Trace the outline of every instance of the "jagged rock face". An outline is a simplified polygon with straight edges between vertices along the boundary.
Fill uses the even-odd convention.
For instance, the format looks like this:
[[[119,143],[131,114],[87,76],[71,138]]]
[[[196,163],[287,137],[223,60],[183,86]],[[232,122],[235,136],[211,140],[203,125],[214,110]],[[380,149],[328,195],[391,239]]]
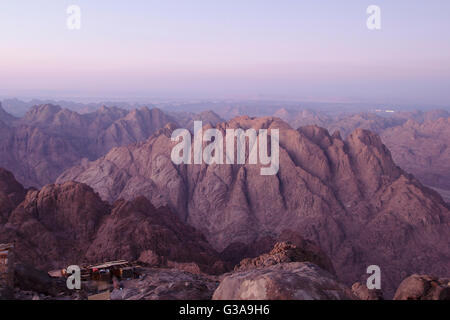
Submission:
[[[193,228],[180,221],[178,217],[167,208],[156,209],[146,198],[140,197],[130,202],[119,201],[112,207],[101,199],[88,185],[72,182],[68,182],[61,185],[49,185],[39,190],[30,190],[25,198],[25,192],[9,172],[0,170],[0,191],[8,183],[10,200],[20,201],[20,193],[25,200],[13,210],[8,220],[0,221],[0,243],[16,242],[15,253],[19,262],[44,270],[66,267],[71,264],[98,263],[106,261],[124,259],[132,261],[137,260],[142,253],[150,250],[169,266],[193,269],[189,263],[196,263],[201,271],[209,273],[224,273],[228,266],[221,261],[218,254],[207,242],[203,235]]]
[[[247,258],[241,261],[234,269],[234,271],[246,271],[270,266],[283,263],[298,262],[310,262],[335,275],[335,271],[329,259],[324,255],[319,256],[314,252],[307,251],[305,248],[300,248],[289,242],[280,242],[275,244],[274,248],[269,253],[261,255],[256,258]]]
[[[350,290],[344,285],[340,283],[329,273],[310,263],[295,262],[293,263],[284,263],[260,269],[232,273],[224,278],[215,292],[214,291],[213,300],[351,300],[355,299]]]
[[[421,275],[415,274],[402,281],[395,294],[394,300],[450,300],[450,278],[443,279],[445,278],[439,279],[439,278],[427,275]]]
[[[26,191],[21,184],[18,183],[11,172],[0,168],[0,222],[5,221],[9,218],[9,214],[25,199]]]
[[[66,169],[85,161],[97,159],[114,147],[133,143],[147,139],[153,133],[174,120],[158,109],[149,109],[145,107],[137,110],[127,111],[121,109],[104,107],[92,113],[82,114],[53,105],[40,105],[30,109],[23,118],[11,120],[7,122],[2,121],[3,117],[0,109],[0,166],[4,167],[13,172],[19,181],[26,186],[40,187],[53,182]]]
[[[149,109],[146,107],[133,110],[123,117],[112,123],[105,131],[100,134],[96,140],[96,148],[97,154],[103,155],[114,147],[126,145],[145,140],[158,130],[167,124],[175,121],[173,118],[165,114],[160,109]]]
[[[287,229],[275,237],[268,236],[260,237],[257,241],[247,244],[239,242],[235,242],[229,245],[226,249],[221,252],[222,259],[236,265],[240,263],[242,259],[252,259],[268,253],[272,250],[277,243],[282,242],[289,242],[299,250],[301,251],[301,256],[307,260],[300,260],[303,261],[310,261],[314,263],[333,274],[335,274],[335,272],[331,259],[324,253],[322,249],[313,242],[302,237],[300,233]]]
[[[83,258],[87,249],[95,238],[96,233],[99,228],[103,218],[109,213],[109,205],[101,200],[88,185],[71,182],[60,185],[49,185],[38,191],[30,191],[23,202],[12,212],[7,224],[3,227],[4,231],[0,236],[1,240],[16,241],[15,253],[21,262],[43,269],[63,266],[71,264],[79,264]]]
[[[138,195],[146,196],[156,206],[167,205],[183,219],[204,233],[211,244],[219,251],[236,242],[249,244],[268,235],[276,237],[286,229],[298,231],[304,237],[317,243],[332,259],[339,277],[350,285],[363,274],[368,266],[377,263],[384,272],[383,284],[392,292],[400,281],[402,272],[412,273],[421,268],[439,274],[449,274],[448,264],[442,262],[450,256],[448,244],[449,210],[438,194],[422,186],[418,181],[395,165],[388,150],[377,135],[358,129],[345,140],[338,135],[330,136],[326,130],[315,126],[304,127],[295,131],[280,119],[239,117],[216,127],[223,131],[228,128],[280,129],[280,170],[276,176],[260,176],[260,165],[174,165],[170,159],[171,148],[176,144],[171,139],[172,126],[161,130],[144,143],[117,148],[98,160],[69,170],[60,176],[59,182],[74,180],[89,184],[108,202],[119,198],[130,199]]]
[[[383,294],[381,290],[373,289],[368,289],[367,286],[359,282],[356,282],[356,283],[352,285],[352,292],[358,299],[363,300],[384,300]]]
[[[177,216],[165,207],[157,209],[144,197],[140,197],[130,202],[122,201],[116,203],[111,213],[106,219],[98,231],[94,240],[87,251],[86,256],[89,261],[104,261],[110,259],[125,259],[131,261],[137,260],[144,251],[150,250],[162,260],[170,260],[182,262],[196,261],[205,272],[214,273],[213,266],[218,260],[218,254],[209,245],[203,235],[191,227],[181,222]]]
[[[424,184],[436,188],[446,201],[450,203],[450,149],[448,145],[450,138],[450,115],[448,111],[442,110],[436,110],[425,112],[398,112],[384,116],[378,113],[366,113],[330,116],[319,112],[306,110],[296,111],[281,109],[275,115],[279,116],[295,128],[306,125],[318,125],[326,128],[331,132],[338,131],[344,138],[358,128],[366,129],[379,134],[384,142],[390,150],[396,163],[405,170],[413,174]]]

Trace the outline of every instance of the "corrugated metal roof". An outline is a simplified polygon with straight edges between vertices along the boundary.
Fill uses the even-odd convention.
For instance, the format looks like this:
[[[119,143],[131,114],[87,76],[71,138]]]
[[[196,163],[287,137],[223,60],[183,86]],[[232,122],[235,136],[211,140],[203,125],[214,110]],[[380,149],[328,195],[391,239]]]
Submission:
[[[13,248],[14,248],[14,244],[10,243],[8,244],[0,244],[0,251],[9,250]]]
[[[91,269],[95,268],[98,269],[109,268],[115,266],[127,265],[129,262],[125,260],[119,260],[121,261],[117,261],[107,262],[100,265],[92,265],[87,267],[87,269]]]

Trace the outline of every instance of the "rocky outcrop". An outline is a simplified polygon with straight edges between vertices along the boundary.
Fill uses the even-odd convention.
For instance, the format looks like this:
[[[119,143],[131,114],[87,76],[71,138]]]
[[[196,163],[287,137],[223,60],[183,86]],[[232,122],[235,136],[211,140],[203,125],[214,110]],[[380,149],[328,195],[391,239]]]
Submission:
[[[345,285],[341,284],[329,273],[310,263],[296,262],[292,263],[283,263],[264,268],[247,271],[236,272],[226,276],[221,282],[213,296],[213,300],[350,300],[355,298],[350,291]]]
[[[305,238],[319,245],[332,260],[339,278],[349,285],[353,284],[370,264],[376,263],[383,271],[386,291],[392,295],[402,278],[402,272],[413,273],[425,270],[442,275],[449,274],[447,262],[450,256],[447,238],[450,216],[448,207],[437,193],[421,185],[415,178],[396,166],[389,151],[377,135],[365,130],[357,129],[345,141],[339,134],[331,135],[324,129],[314,126],[303,127],[296,131],[279,119],[270,117],[260,118],[239,117],[216,126],[223,132],[230,128],[279,129],[280,133],[280,170],[276,176],[260,176],[260,165],[173,165],[170,155],[175,142],[170,139],[174,127],[168,126],[158,132],[145,142],[115,149],[96,161],[72,168],[59,177],[58,182],[73,180],[88,184],[98,192],[104,200],[112,202],[120,198],[129,200],[139,195],[145,196],[156,206],[167,206],[185,221],[203,233],[217,251],[227,251],[228,256],[233,256],[230,247],[239,250],[268,236],[276,240],[287,229],[295,230]]]
[[[201,272],[214,273],[223,273],[229,267],[221,261],[218,254],[207,242],[203,235],[192,227],[185,224],[167,208],[156,209],[146,198],[140,197],[132,201],[118,201],[113,207],[103,201],[91,188],[86,185],[74,182],[68,182],[61,185],[49,185],[39,190],[30,190],[22,203],[12,211],[7,222],[0,223],[0,243],[15,242],[15,254],[18,262],[43,270],[62,268],[72,264],[97,263],[114,260],[124,259],[134,261],[146,256],[150,250],[168,267],[189,270],[194,270],[196,265]],[[10,174],[0,176],[10,178]],[[0,186],[7,181],[0,182]]]
[[[309,251],[305,248],[300,248],[289,242],[281,242],[275,244],[274,248],[269,252],[271,253],[264,254],[256,258],[247,258],[241,261],[234,269],[234,271],[246,271],[256,269],[263,268],[282,263],[299,262],[311,262],[334,275],[335,271],[330,261],[324,254],[318,255],[314,252]]]
[[[88,248],[94,239],[103,219],[109,212],[109,205],[101,200],[93,190],[86,185],[71,182],[60,185],[49,185],[40,190],[30,191],[23,202],[12,212],[0,235],[0,241],[16,241],[15,253],[18,260],[25,264],[31,265],[44,270],[74,264],[80,264]]]
[[[219,287],[214,294],[214,300],[241,300],[317,300],[340,299],[354,299],[350,290],[343,285],[338,283],[334,275],[334,269],[328,258],[321,251],[319,256],[315,251],[308,251],[309,247],[300,248],[289,242],[280,242],[275,244],[271,251],[256,258],[247,258],[243,260],[234,268],[234,272],[224,276]]]
[[[96,138],[96,154],[99,156],[105,154],[114,147],[126,145],[145,140],[162,127],[171,122],[176,122],[173,118],[167,115],[157,108],[151,109],[143,106],[142,108],[133,110],[128,113],[123,117],[115,121]]]
[[[289,229],[285,229],[277,237],[269,236],[260,237],[257,241],[247,244],[240,242],[234,242],[221,252],[221,256],[223,260],[235,265],[239,264],[244,259],[251,259],[269,253],[278,242],[289,242],[298,249],[295,250],[300,250],[302,255],[306,259],[300,261],[311,261],[332,273],[335,274],[335,270],[330,259],[318,245],[311,241],[304,239],[300,233]]]
[[[415,274],[402,281],[395,294],[394,300],[450,300],[450,278],[439,278],[427,275],[421,275]]]
[[[357,283],[353,284],[351,289],[353,294],[354,295],[360,300],[384,300],[383,294],[381,290],[373,289],[368,289],[367,286],[359,282],[355,282]]]
[[[95,238],[87,250],[86,256],[89,261],[101,261],[123,259],[131,261],[139,260],[154,266],[160,266],[167,265],[168,261],[172,261],[188,263],[194,261],[198,264],[201,270],[210,273],[224,273],[225,269],[215,269],[219,260],[218,255],[207,242],[203,235],[193,228],[181,222],[178,217],[168,209],[163,207],[156,209],[145,197],[139,197],[131,202],[121,201],[117,202],[111,212],[106,218],[96,234]]]

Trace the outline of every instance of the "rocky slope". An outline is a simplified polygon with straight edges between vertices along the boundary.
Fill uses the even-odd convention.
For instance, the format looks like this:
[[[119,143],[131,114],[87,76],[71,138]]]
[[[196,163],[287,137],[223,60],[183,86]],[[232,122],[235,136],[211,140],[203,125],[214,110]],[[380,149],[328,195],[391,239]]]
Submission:
[[[440,279],[436,277],[427,275],[421,275],[415,274],[402,281],[395,294],[394,300],[450,300],[450,278],[442,278]]]
[[[43,270],[66,267],[71,264],[94,263],[120,259],[137,260],[143,251],[150,250],[167,261],[196,263],[202,271],[214,273],[225,271],[225,266],[220,260],[217,254],[206,241],[202,234],[181,222],[178,217],[165,208],[156,209],[147,199],[142,197],[131,201],[119,201],[112,206],[103,201],[91,188],[86,185],[74,182],[68,182],[61,185],[49,185],[39,190],[30,190],[24,200],[0,224],[0,243],[16,242],[15,252],[18,262]],[[12,207],[24,197],[24,191],[9,172],[0,171],[0,200],[4,201],[6,195],[10,200],[4,208]],[[7,183],[9,188],[3,188]]]
[[[425,270],[439,274],[448,274],[448,260],[450,256],[448,241],[449,209],[437,193],[425,187],[395,164],[388,149],[384,146],[379,136],[365,130],[357,129],[345,140],[338,134],[331,135],[324,129],[314,126],[303,127],[295,130],[279,119],[270,117],[260,118],[239,117],[216,127],[223,132],[229,128],[280,129],[280,170],[276,176],[260,176],[260,165],[174,165],[169,158],[173,144],[170,138],[175,127],[167,126],[145,142],[114,149],[99,160],[75,167],[60,175],[58,183],[73,180],[89,184],[105,200],[111,202],[120,198],[131,199],[138,195],[146,196],[157,207],[163,205],[170,207],[180,218],[204,233],[211,244],[220,252],[235,243],[249,244],[267,236],[276,238],[286,229],[296,230],[305,238],[318,244],[332,259],[339,277],[349,284],[355,282],[370,264],[377,263],[383,271],[383,283],[392,293],[404,274]]]
[[[401,126],[390,128],[384,131],[381,135],[383,140],[392,152],[395,161],[405,170],[414,174],[423,183],[430,186],[450,191],[450,117],[436,120],[428,120],[421,123],[411,120],[409,120]]]
[[[420,111],[408,112],[397,112],[390,114],[367,112],[356,114],[347,114],[329,115],[324,113],[307,110],[296,111],[281,109],[274,113],[295,128],[306,125],[318,125],[326,128],[331,132],[339,131],[342,136],[346,137],[357,129],[365,129],[380,134],[382,140],[390,150],[396,163],[405,170],[413,174],[423,183],[434,188],[444,197],[446,201],[450,203],[450,150],[449,146],[450,136],[450,112],[443,110],[435,110],[424,112]]]
[[[82,114],[53,105],[40,105],[32,108],[20,119],[5,116],[0,107],[0,166],[12,171],[20,182],[26,186],[40,187],[46,184],[53,183],[61,172],[83,161],[96,159],[114,147],[128,144],[146,139],[157,130],[174,120],[158,109],[149,109],[145,107],[130,111],[112,107],[103,107],[92,113]]]
[[[166,208],[162,207],[157,210],[145,197],[139,197],[130,202],[122,201],[116,202],[111,212],[106,218],[86,252],[86,256],[89,261],[101,261],[123,259],[134,261],[145,251],[150,250],[159,256],[171,261],[186,262],[196,262],[202,270],[211,273],[224,272],[225,268],[221,266],[217,254],[211,247],[201,233],[180,221],[176,215]]]

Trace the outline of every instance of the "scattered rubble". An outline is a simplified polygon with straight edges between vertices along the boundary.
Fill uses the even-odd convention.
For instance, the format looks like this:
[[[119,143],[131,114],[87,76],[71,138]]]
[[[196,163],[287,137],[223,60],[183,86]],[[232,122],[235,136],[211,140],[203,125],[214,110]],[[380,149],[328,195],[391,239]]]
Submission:
[[[166,269],[144,268],[139,279],[122,282],[123,287],[112,291],[111,296],[111,300],[211,300],[214,290],[218,287],[219,282],[215,276],[200,275],[174,269]]]

